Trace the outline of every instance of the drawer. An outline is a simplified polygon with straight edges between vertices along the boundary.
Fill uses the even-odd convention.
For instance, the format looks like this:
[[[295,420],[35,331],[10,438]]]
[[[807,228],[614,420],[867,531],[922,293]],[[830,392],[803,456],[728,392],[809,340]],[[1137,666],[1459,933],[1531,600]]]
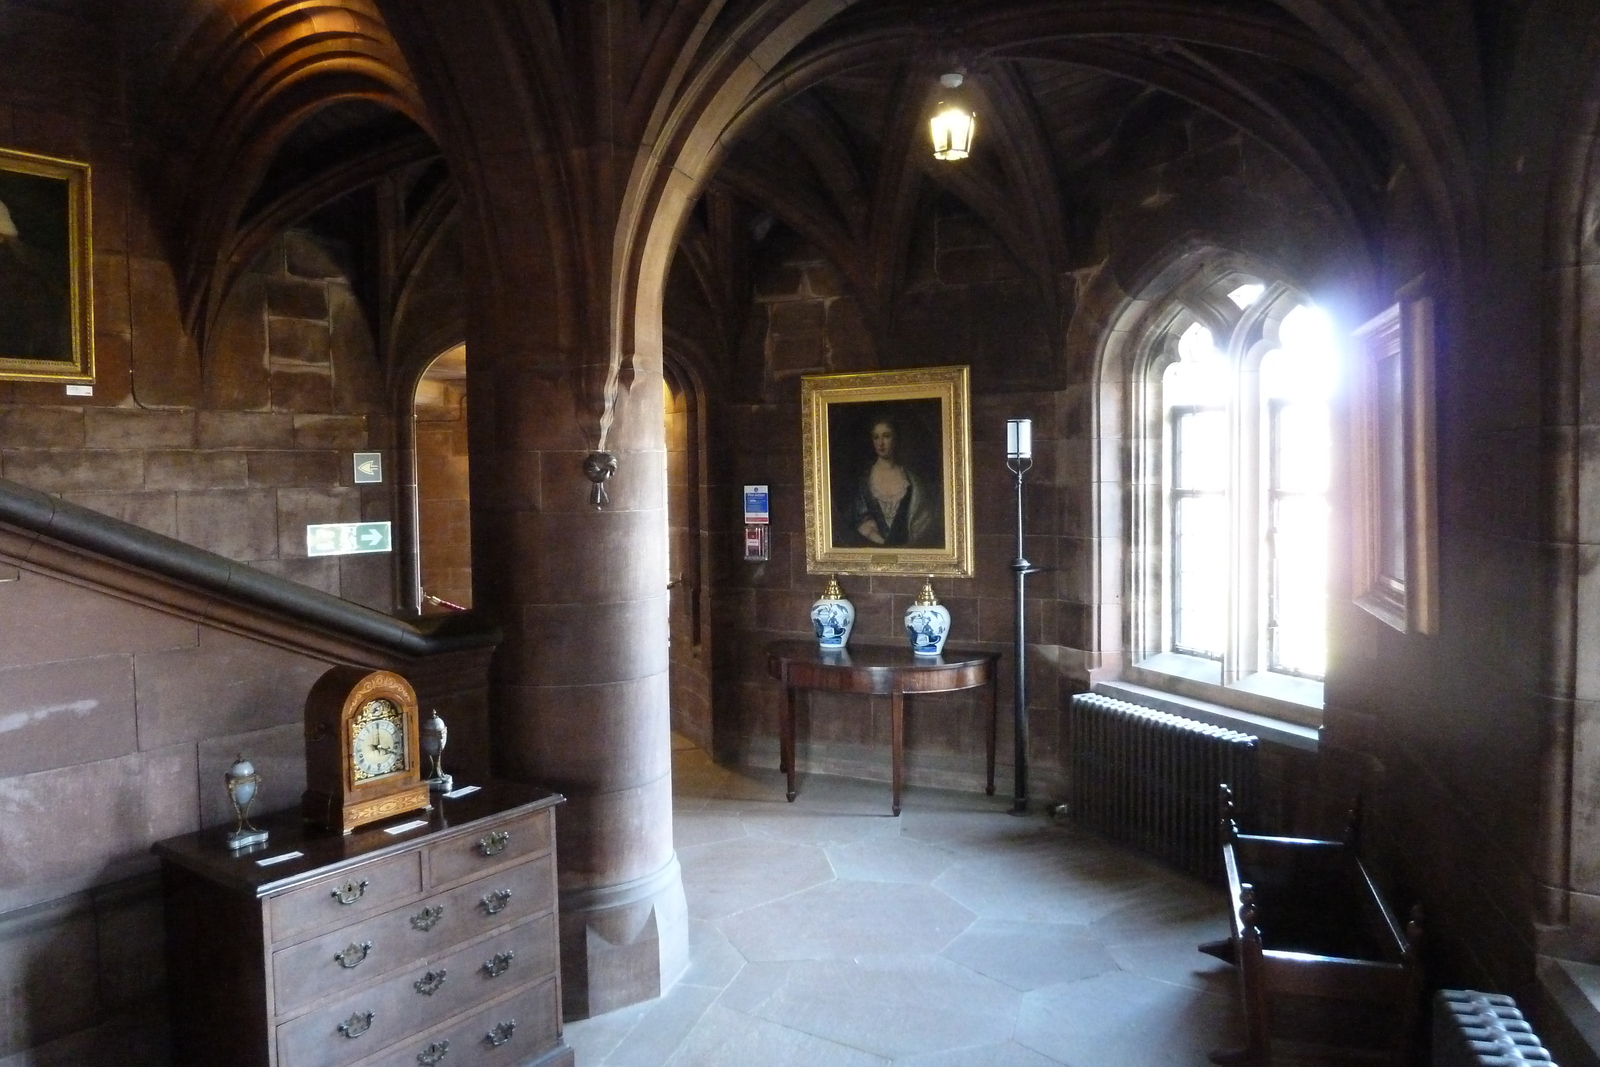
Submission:
[[[429,886],[443,885],[462,878],[475,876],[549,849],[552,842],[552,820],[549,810],[542,810],[426,847]]]
[[[411,852],[346,869],[338,874],[272,897],[268,903],[273,942],[282,942],[296,935],[337,926],[342,927],[380,910],[390,902],[421,892],[421,877],[418,853]]]
[[[519,984],[547,977],[557,966],[555,916],[549,913],[426,963],[404,968],[386,981],[327,1004],[276,1028],[279,1067],[338,1067],[425,1030],[484,1003]]]
[[[553,856],[548,854],[432,897],[367,919],[273,954],[273,977],[277,1014],[284,1015],[324,997],[337,995],[380,974],[410,962],[428,958],[499,926],[514,923],[554,906]]]
[[[558,982],[552,977],[478,1012],[446,1024],[429,1033],[403,1041],[369,1060],[361,1061],[358,1067],[514,1067],[554,1045],[560,1036]],[[493,1044],[490,1035],[502,1043]]]

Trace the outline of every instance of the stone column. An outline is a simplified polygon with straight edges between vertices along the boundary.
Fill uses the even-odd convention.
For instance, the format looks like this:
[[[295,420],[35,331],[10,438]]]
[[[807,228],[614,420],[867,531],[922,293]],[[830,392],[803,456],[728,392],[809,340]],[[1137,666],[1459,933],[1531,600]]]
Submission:
[[[671,834],[666,488],[659,300],[677,225],[687,210],[693,176],[672,166],[647,165],[665,131],[658,108],[638,105],[648,92],[669,93],[685,72],[671,58],[704,28],[695,18],[665,18],[647,37],[625,4],[568,5],[557,19],[535,5],[488,0],[465,7],[422,0],[378,0],[404,54],[461,197],[460,231],[469,292],[467,354],[475,609],[493,619],[506,633],[491,671],[491,737],[496,773],[557,788],[569,798],[557,816],[565,1011],[580,1018],[660,995],[687,962],[687,913]],[[582,460],[602,446],[619,460],[607,508],[592,509]],[[756,66],[721,60],[707,98],[721,100],[724,124],[740,91],[717,95],[721,80],[745,86]],[[701,158],[717,143],[713,136],[691,139]],[[817,21],[837,9],[817,0]],[[675,121],[676,138],[693,124]]]
[[[687,914],[672,840],[669,712],[666,487],[662,378],[659,364],[637,368],[630,386],[620,392],[605,445],[619,460],[604,509],[593,508],[582,464],[597,442],[593,424],[577,416],[577,376],[602,369],[541,365],[527,354],[475,357],[469,342],[475,600],[501,622],[506,634],[492,669],[491,728],[497,773],[560,790],[569,800],[557,815],[564,1008],[568,1018],[582,1018],[657,996],[678,976],[687,961]]]

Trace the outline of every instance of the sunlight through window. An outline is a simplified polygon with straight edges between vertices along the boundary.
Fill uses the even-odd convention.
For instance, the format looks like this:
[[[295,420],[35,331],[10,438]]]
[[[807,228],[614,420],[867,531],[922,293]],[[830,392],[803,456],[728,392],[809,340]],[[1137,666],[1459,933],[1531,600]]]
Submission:
[[[1169,414],[1172,478],[1170,491],[1172,643],[1176,650],[1220,660],[1226,647],[1227,590],[1228,568],[1216,564],[1228,556],[1229,534],[1228,504],[1230,435],[1227,413],[1231,376],[1226,358],[1215,349],[1210,330],[1196,322],[1181,335],[1177,346],[1180,359],[1165,370],[1163,386]]]
[[[1152,589],[1159,590],[1163,650],[1218,662],[1223,685],[1264,671],[1318,681],[1326,672],[1331,406],[1340,378],[1339,345],[1329,316],[1309,303],[1293,303],[1278,286],[1267,309],[1279,345],[1253,362],[1261,331],[1249,314],[1189,323],[1176,338],[1175,358],[1161,372],[1163,494],[1160,569]],[[1267,286],[1251,282],[1226,294],[1241,312],[1266,300]],[[1220,343],[1214,330],[1226,327],[1230,334]]]
[[[1328,316],[1309,305],[1299,305],[1286,316],[1278,329],[1281,347],[1265,356],[1261,365],[1261,392],[1266,411],[1266,526],[1264,535],[1268,577],[1266,630],[1269,670],[1320,678],[1326,669],[1326,592],[1329,512],[1328,486],[1331,457],[1330,403],[1337,381],[1339,356]]]

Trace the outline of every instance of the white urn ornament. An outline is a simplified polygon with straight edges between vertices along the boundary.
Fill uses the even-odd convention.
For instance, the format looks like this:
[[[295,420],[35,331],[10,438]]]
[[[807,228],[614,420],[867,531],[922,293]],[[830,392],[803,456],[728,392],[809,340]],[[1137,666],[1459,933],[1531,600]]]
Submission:
[[[819,647],[823,651],[838,651],[845,648],[855,621],[855,610],[851,602],[844,598],[835,576],[830,576],[829,583],[818,600],[814,602],[810,615]]]
[[[948,609],[939,603],[932,587],[930,577],[916,600],[908,609],[905,615],[905,626],[913,654],[917,656],[937,657],[941,655],[951,624],[951,617]]]
[[[236,828],[225,836],[231,850],[238,851],[254,845],[264,844],[268,839],[268,832],[255,827],[249,821],[249,810],[257,795],[261,779],[250,761],[246,760],[240,754],[224,774],[225,783],[236,818]]]

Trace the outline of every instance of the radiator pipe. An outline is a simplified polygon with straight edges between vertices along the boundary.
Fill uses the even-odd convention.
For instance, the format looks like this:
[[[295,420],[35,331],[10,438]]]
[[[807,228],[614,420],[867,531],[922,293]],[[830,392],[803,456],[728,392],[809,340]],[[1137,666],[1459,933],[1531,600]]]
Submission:
[[[1024,475],[1031,467],[1031,419],[1011,419],[1007,425],[1007,466],[1015,476],[1016,510],[1016,553],[1011,565],[1015,578],[1014,723],[1014,755],[1015,781],[1012,814],[1026,814],[1028,807],[1027,785],[1028,763],[1028,726],[1025,602],[1026,575],[1039,569],[1026,560],[1024,541]]]

